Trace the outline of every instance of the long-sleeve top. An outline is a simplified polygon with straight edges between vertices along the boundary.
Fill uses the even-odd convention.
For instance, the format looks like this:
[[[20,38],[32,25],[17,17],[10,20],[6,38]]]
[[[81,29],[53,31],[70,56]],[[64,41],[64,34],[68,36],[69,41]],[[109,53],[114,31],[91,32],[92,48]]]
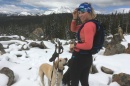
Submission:
[[[82,50],[90,50],[92,48],[93,44],[94,36],[96,32],[96,25],[92,22],[87,22],[81,30],[80,33],[80,38],[83,43],[77,43],[75,47],[75,50],[78,51],[81,49]],[[77,32],[79,29],[81,25],[76,25],[76,21],[74,20],[72,20],[70,29],[71,29],[72,32]]]

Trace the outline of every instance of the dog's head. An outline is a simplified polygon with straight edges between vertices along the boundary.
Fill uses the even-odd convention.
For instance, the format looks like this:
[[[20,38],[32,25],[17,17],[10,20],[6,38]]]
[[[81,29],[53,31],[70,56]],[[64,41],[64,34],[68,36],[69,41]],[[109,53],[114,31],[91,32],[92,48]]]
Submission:
[[[57,69],[57,68],[61,70],[64,70],[64,66],[67,65],[67,60],[69,59],[65,58],[60,58],[56,60],[54,64],[55,68]]]

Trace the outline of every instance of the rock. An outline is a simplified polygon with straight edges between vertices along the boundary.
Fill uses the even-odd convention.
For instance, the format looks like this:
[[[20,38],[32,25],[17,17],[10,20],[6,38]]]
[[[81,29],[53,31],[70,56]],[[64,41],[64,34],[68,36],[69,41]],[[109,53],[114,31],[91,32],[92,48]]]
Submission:
[[[128,47],[129,48],[125,49],[125,53],[130,54],[130,43],[128,43]]]
[[[95,65],[92,65],[90,69],[90,73],[93,74],[98,73],[98,71]]]
[[[35,42],[32,42],[28,45],[31,47],[35,47],[39,46],[39,44]]]
[[[124,53],[125,49],[125,46],[121,44],[117,43],[119,44],[112,45],[111,43],[109,43],[106,48],[104,54],[105,55],[110,56],[108,55],[112,55]]]
[[[64,45],[68,45],[70,43],[66,42],[65,43]]]
[[[115,46],[114,46],[109,43],[106,48],[104,52],[104,56],[105,54],[107,56],[116,54],[116,50]]]
[[[0,41],[8,41],[12,39],[8,37],[7,37],[2,37],[1,36]]]
[[[114,72],[114,71],[110,69],[103,66],[101,68],[102,72],[106,73],[107,74],[113,74]]]
[[[104,41],[103,47],[104,45],[105,49],[109,43],[108,41]]]
[[[47,48],[43,41],[41,41],[40,44],[40,48],[43,49],[47,49]]]
[[[20,38],[18,37],[0,37],[0,41],[5,41],[14,40],[18,40]]]
[[[29,36],[30,39],[34,40],[38,39],[36,40],[41,40],[42,39],[41,36],[43,35],[43,31],[42,28],[36,28]]]
[[[121,43],[122,40],[119,34],[114,34],[112,40],[111,39],[111,44],[116,45],[114,44]]]
[[[9,82],[8,80],[7,86],[11,86],[14,82],[14,77],[15,79],[13,71],[10,69],[6,67],[5,67],[1,69],[0,72],[1,73],[2,73],[9,77]]]
[[[32,42],[28,45],[31,47],[38,47],[42,49],[47,49],[47,48],[44,43],[43,41],[39,44],[35,42]]]
[[[129,74],[121,73],[119,74],[114,74],[112,77],[112,82],[116,82],[121,86],[130,86],[130,75]]]
[[[6,53],[2,44],[0,42],[0,54],[2,55]]]
[[[117,53],[115,54],[119,54],[124,53],[125,49],[125,46],[121,44],[116,44],[116,49]]]
[[[123,30],[119,25],[118,28],[118,34],[119,34],[121,39],[124,39]]]
[[[20,57],[23,56],[19,54],[15,56]]]

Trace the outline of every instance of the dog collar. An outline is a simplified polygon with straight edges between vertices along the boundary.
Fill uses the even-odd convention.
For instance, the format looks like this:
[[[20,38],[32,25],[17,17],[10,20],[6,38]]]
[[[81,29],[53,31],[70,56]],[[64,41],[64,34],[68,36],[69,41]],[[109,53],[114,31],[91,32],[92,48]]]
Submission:
[[[58,68],[57,71],[61,73],[63,73],[63,70],[62,70]]]

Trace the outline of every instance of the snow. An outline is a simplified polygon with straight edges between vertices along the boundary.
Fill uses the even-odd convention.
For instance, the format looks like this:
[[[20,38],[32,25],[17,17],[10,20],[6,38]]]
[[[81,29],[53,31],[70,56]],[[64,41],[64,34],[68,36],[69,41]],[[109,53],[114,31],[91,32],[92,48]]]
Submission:
[[[30,13],[26,12],[22,12],[18,15],[27,15],[25,16],[30,15],[32,15]]]
[[[0,86],[6,86],[8,82],[8,78],[5,74],[1,74],[0,72]]]
[[[65,6],[61,6],[61,7],[51,9],[44,12],[45,15],[53,14],[53,13],[57,14],[62,13],[72,13],[72,12],[70,8]]]
[[[49,41],[44,41],[44,44],[49,48],[45,49],[35,48],[30,48],[30,50],[26,50],[18,51],[22,46],[24,44],[27,46],[25,47],[29,47],[29,46],[26,42],[17,40],[13,40],[9,41],[0,41],[3,45],[3,46],[7,46],[9,43],[14,42],[14,44],[9,45],[9,49],[5,49],[5,50],[7,53],[0,56],[0,69],[4,68],[2,67],[7,67],[14,71],[15,77],[15,83],[11,86],[40,86],[40,82],[38,74],[39,66],[44,63],[48,63],[52,65],[52,62],[49,62],[49,60],[54,52],[56,46]],[[130,65],[129,67],[130,59],[130,54],[124,54],[126,53],[108,56],[104,56],[103,53],[105,49],[103,49],[97,54],[93,55],[93,56],[95,60],[93,63],[97,68],[99,72],[99,73],[89,75],[89,82],[90,86],[119,86],[119,84],[115,82],[110,83],[112,78],[112,75],[103,73],[101,70],[101,67],[104,66],[113,70],[115,75],[116,74],[123,72],[124,73],[130,74]],[[60,57],[67,58],[71,58],[71,53],[67,52],[69,51],[69,45],[64,45],[66,41],[67,40],[59,40],[61,41],[63,45],[64,51],[61,55],[60,53]],[[3,74],[0,74],[0,86],[6,86],[7,80],[8,82],[8,77]],[[127,49],[127,44],[130,43],[130,35],[125,35],[125,37],[126,41],[123,41],[122,43]],[[45,76],[45,86],[49,86],[47,84],[47,79]],[[66,71],[68,67],[66,65],[64,73]],[[31,40],[27,40],[29,43],[34,41]],[[21,57],[17,57],[16,55],[22,55]],[[41,42],[37,41],[35,42],[39,43]],[[14,37],[13,35],[12,37]],[[80,84],[79,86],[81,86]]]

